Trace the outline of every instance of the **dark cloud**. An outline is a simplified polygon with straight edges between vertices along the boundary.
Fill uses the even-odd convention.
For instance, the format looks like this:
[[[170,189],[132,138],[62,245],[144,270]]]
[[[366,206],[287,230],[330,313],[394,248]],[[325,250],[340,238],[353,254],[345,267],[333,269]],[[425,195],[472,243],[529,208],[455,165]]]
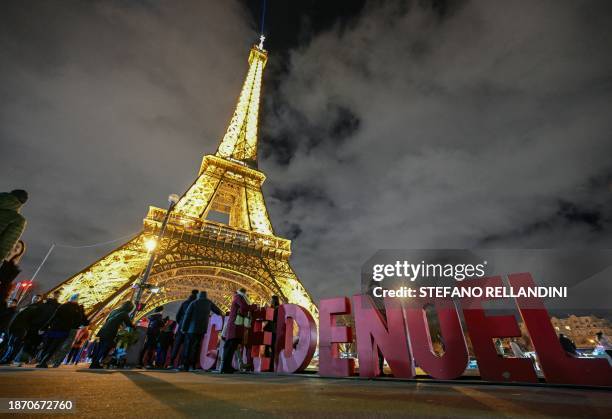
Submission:
[[[0,190],[22,187],[28,190],[31,198],[24,210],[29,222],[24,238],[30,246],[24,262],[24,275],[31,275],[52,241],[76,245],[100,242],[138,231],[149,205],[164,206],[167,194],[185,190],[197,174],[202,155],[215,150],[229,120],[246,71],[248,50],[257,36],[250,28],[250,18],[238,3],[209,1],[149,2],[16,1],[3,3],[0,18],[0,173]],[[45,288],[76,272],[109,250],[105,248],[73,250],[58,247],[39,277]]]
[[[294,241],[296,266],[310,289],[320,296],[355,292],[355,278],[362,262],[379,248],[498,248],[609,247],[612,243],[610,178],[612,143],[612,54],[612,31],[606,22],[612,15],[608,2],[533,1],[513,2],[491,1],[450,2],[370,2],[350,27],[333,27],[292,52],[289,66],[264,125],[269,135],[287,138],[295,152],[288,158],[275,159],[274,149],[262,166],[268,169],[270,189],[309,185],[333,204],[321,205],[322,200],[292,199],[271,202],[274,219],[288,219],[298,223],[303,233]],[[333,128],[339,119],[333,109],[344,109],[355,122],[339,142]]]
[[[494,248],[611,247],[612,57],[611,4],[605,1],[481,1],[401,1],[343,2],[347,13],[341,18],[340,7],[305,1],[303,14],[288,11],[290,2],[270,5],[290,13],[284,21],[278,9],[271,11],[270,61],[267,70],[260,167],[268,176],[264,189],[276,232],[293,240],[293,262],[306,287],[317,297],[349,294],[358,291],[361,264],[380,248]],[[25,213],[30,221],[25,238],[31,246],[23,267],[30,274],[52,240],[79,244],[102,241],[137,231],[148,205],[164,205],[166,193],[183,191],[194,178],[202,154],[214,151],[228,121],[243,78],[258,8],[251,3],[217,2],[74,2],[50,3],[41,1],[4,3],[0,19],[0,93],[1,189],[26,188],[32,193]],[[102,254],[103,250],[58,250],[40,277],[48,285],[79,269]]]

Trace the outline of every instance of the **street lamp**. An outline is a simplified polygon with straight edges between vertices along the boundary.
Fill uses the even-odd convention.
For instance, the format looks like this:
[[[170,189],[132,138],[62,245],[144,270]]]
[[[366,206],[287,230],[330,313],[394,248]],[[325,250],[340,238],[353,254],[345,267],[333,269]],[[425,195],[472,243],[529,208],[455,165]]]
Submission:
[[[168,195],[168,208],[159,232],[157,238],[150,238],[145,241],[144,245],[149,253],[149,260],[146,268],[137,286],[137,291],[134,300],[135,309],[132,313],[131,317],[134,318],[135,314],[139,311],[139,307],[143,292],[145,288],[149,288],[148,279],[157,255],[158,244],[161,243],[169,218],[174,207],[179,200],[179,196],[175,194]]]
[[[149,253],[154,251],[156,249],[157,245],[157,240],[154,238],[150,238],[146,240],[145,239],[144,245],[147,250]]]

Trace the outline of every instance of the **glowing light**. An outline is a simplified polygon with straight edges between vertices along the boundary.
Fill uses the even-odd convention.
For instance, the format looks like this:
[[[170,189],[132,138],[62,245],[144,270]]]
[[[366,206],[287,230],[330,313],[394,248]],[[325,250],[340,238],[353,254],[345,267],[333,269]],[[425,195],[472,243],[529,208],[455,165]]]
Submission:
[[[154,238],[149,238],[145,240],[144,245],[148,252],[151,252],[156,249],[157,245],[157,240]]]
[[[263,70],[267,61],[267,53],[264,51],[255,47],[251,49],[249,60],[249,69],[236,108],[224,137],[217,152],[217,156],[236,159],[244,161],[245,160],[255,161],[257,156],[257,141],[258,117],[260,102],[260,95]]]
[[[176,204],[179,201],[180,197],[176,194],[170,194],[168,197],[168,202],[172,204]]]

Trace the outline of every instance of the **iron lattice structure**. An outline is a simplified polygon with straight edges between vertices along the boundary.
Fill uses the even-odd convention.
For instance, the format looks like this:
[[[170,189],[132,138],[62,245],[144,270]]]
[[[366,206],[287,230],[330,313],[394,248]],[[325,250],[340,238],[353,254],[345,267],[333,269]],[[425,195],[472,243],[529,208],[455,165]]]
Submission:
[[[289,264],[291,241],[275,236],[268,214],[261,188],[266,176],[257,169],[258,118],[263,71],[267,61],[267,53],[261,44],[250,49],[249,69],[231,121],[215,155],[204,156],[197,178],[176,204],[170,215],[166,231],[160,243],[149,281],[158,293],[147,292],[144,297],[145,310],[138,313],[138,318],[156,306],[186,298],[192,288],[207,290],[210,297],[223,309],[228,309],[234,292],[244,286],[255,303],[266,304],[272,295],[278,295],[282,301],[303,305],[317,318],[317,308]],[[95,325],[99,323],[110,311],[133,296],[135,285],[141,278],[149,258],[145,245],[146,241],[157,236],[166,213],[165,209],[150,207],[141,232],[129,241],[57,286],[63,301],[76,292]],[[227,215],[227,224],[208,220],[211,211]]]

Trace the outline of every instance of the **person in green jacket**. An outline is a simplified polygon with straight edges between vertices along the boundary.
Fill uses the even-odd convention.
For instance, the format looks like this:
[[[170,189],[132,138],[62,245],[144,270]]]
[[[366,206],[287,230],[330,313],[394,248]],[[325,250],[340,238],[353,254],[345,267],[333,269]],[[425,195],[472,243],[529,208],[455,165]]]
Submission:
[[[130,313],[134,308],[134,304],[130,301],[125,301],[120,307],[112,311],[107,318],[104,324],[98,332],[97,335],[99,339],[98,347],[92,357],[92,361],[89,368],[92,369],[98,369],[102,368],[101,361],[106,357],[110,350],[115,344],[115,340],[119,330],[119,328],[122,324],[129,328],[133,327],[130,317]]]
[[[0,193],[0,263],[5,260],[11,251],[25,229],[26,221],[19,211],[28,198],[27,192],[23,190],[14,190],[9,193]]]

